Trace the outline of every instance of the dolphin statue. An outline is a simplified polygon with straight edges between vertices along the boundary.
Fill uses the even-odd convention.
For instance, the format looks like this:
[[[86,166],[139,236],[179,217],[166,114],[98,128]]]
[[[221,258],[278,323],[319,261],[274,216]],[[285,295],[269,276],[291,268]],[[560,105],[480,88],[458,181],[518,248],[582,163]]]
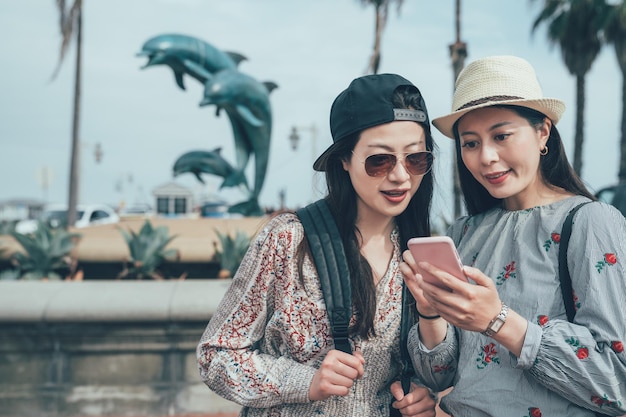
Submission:
[[[251,77],[235,69],[224,69],[210,76],[205,84],[204,97],[199,106],[216,105],[218,109],[224,109],[229,117],[235,139],[235,148],[238,171],[244,171],[250,159],[250,155],[254,155],[255,165],[254,187],[249,199],[251,213],[246,213],[247,208],[243,206],[238,206],[243,214],[262,214],[257,200],[264,183],[268,165],[272,124],[272,116],[268,93],[278,86],[272,82],[262,83]]]
[[[238,186],[243,184],[247,190],[248,188],[247,181],[242,171],[235,170],[221,155],[222,148],[218,147],[211,151],[206,151],[200,150],[187,152],[179,157],[175,162],[173,168],[173,175],[175,177],[184,173],[193,173],[201,183],[205,183],[201,176],[201,173],[215,175],[224,178],[220,188]]]
[[[141,69],[157,65],[167,65],[173,70],[176,82],[181,89],[185,90],[183,75],[187,74],[195,78],[203,84],[206,82],[206,74],[211,74],[224,69],[236,69],[241,61],[246,60],[244,55],[234,52],[225,52],[218,49],[206,42],[190,36],[179,34],[163,34],[154,37],[145,42],[137,56],[148,56],[148,62]]]

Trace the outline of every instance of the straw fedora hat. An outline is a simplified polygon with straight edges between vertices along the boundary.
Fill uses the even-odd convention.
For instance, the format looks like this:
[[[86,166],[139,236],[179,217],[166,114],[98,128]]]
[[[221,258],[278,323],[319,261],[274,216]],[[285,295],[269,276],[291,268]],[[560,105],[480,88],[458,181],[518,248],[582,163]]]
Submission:
[[[565,104],[561,100],[544,97],[533,67],[526,60],[513,56],[491,56],[471,62],[459,75],[456,81],[451,114],[433,119],[433,125],[442,133],[450,138],[454,138],[453,126],[461,117],[472,110],[497,105],[514,105],[531,108],[547,116],[555,124],[559,121],[565,109]]]

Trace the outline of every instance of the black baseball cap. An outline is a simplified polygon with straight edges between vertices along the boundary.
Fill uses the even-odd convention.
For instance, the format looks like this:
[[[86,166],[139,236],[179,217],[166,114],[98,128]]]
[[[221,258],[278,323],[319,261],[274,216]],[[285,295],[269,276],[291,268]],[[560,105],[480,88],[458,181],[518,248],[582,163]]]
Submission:
[[[330,127],[333,140],[333,144],[314,162],[313,167],[315,171],[325,171],[328,157],[339,141],[368,128],[398,120],[414,121],[423,125],[426,130],[430,133],[430,126],[427,111],[423,97],[417,109],[395,109],[392,103],[393,92],[399,87],[410,86],[421,95],[419,89],[406,79],[396,74],[376,74],[364,76],[354,79],[346,89],[338,95],[331,106],[330,119]]]

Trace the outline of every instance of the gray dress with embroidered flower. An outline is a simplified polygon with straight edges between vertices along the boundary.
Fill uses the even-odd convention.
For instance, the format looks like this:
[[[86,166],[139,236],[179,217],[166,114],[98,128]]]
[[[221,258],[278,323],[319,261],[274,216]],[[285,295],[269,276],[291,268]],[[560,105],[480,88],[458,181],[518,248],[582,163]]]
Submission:
[[[416,324],[409,335],[409,346],[415,369],[426,385],[439,392],[453,385],[453,390],[441,400],[442,409],[454,416],[532,416],[593,416],[595,412],[618,416],[626,413],[626,277],[626,220],[614,207],[598,202],[583,206],[576,215],[568,250],[568,265],[573,284],[576,315],[573,324],[567,321],[558,275],[558,251],[562,224],[569,210],[587,198],[576,196],[548,205],[520,211],[509,211],[498,208],[479,215],[460,218],[450,229],[449,234],[457,244],[463,263],[477,267],[494,280],[501,300],[529,321],[520,358],[516,357],[492,339],[477,332],[466,331],[449,326],[445,340],[429,352],[420,342]]]

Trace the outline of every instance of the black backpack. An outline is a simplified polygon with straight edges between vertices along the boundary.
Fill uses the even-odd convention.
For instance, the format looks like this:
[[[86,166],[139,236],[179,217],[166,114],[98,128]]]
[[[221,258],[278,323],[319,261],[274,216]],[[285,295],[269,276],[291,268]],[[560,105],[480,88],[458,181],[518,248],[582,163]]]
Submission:
[[[331,325],[335,348],[347,353],[352,353],[348,338],[349,323],[352,313],[350,274],[343,246],[335,220],[331,213],[326,200],[322,199],[296,211],[303,226],[319,277]],[[403,283],[402,298],[402,310],[400,336],[400,347],[402,367],[400,380],[405,393],[409,392],[411,378],[414,372],[408,352],[407,342],[408,334],[413,322],[408,305],[412,296]],[[395,412],[399,411],[391,407],[392,416]]]

